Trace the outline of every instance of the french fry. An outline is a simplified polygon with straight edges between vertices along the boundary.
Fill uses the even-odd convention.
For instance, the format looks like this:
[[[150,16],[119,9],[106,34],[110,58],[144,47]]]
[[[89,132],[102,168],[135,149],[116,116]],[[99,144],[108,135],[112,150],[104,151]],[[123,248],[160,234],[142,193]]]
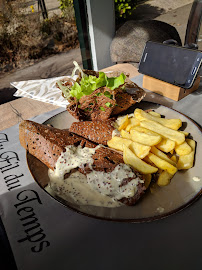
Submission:
[[[145,180],[144,184],[146,188],[146,190],[149,186],[151,182],[152,177],[151,174],[145,174],[144,176]]]
[[[117,127],[120,132],[121,137],[115,136],[108,142],[108,146],[112,148],[123,152],[123,158],[124,162],[132,167],[136,170],[145,175],[145,187],[148,188],[151,182],[152,174],[158,172],[159,176],[158,177],[157,184],[162,187],[168,185],[174,175],[179,170],[193,168],[196,144],[194,140],[186,139],[189,133],[184,131],[178,131],[182,124],[181,119],[169,119],[161,118],[160,114],[153,111],[146,112],[140,109],[135,109],[134,114],[127,115],[124,117],[120,117],[119,121],[116,121]]]
[[[143,160],[144,161],[149,164],[153,166],[154,167],[158,167],[149,159],[148,155],[144,157]]]
[[[112,139],[107,142],[108,146],[111,148],[121,151],[123,151],[123,145],[126,145],[128,147],[131,143],[132,145],[132,141],[127,139],[122,138],[117,136],[114,136]]]
[[[158,113],[154,111],[149,111],[149,115],[150,114],[153,116],[161,118],[161,114]]]
[[[129,119],[127,114],[122,120],[119,127],[118,128],[119,131],[121,131],[121,130],[126,128],[129,122]]]
[[[130,142],[132,143],[125,146],[128,146],[139,158],[143,159],[146,155],[148,155],[151,148],[152,147],[148,146],[132,141]],[[131,136],[131,134],[124,130],[120,130],[122,131],[120,132],[122,137],[126,139],[131,140]],[[116,140],[118,141],[117,138]]]
[[[160,186],[165,186],[169,184],[170,184],[171,179],[173,178],[173,174],[171,174],[166,171],[162,171],[159,175],[158,179],[157,180],[157,184]]]
[[[141,122],[137,119],[133,117],[131,118],[129,118],[129,120],[128,124],[125,129],[125,130],[129,132],[131,128],[132,128],[139,125],[140,123]]]
[[[150,148],[152,147],[148,146],[135,142],[133,142],[129,145],[129,149],[133,151],[132,152],[136,154],[136,156],[140,158],[141,159],[142,159],[150,153],[148,152],[152,149]]]
[[[151,135],[140,132],[133,129],[130,130],[131,138],[132,140],[139,143],[150,146],[158,144],[161,140],[163,138],[159,135]]]
[[[171,174],[173,175],[174,174],[177,172],[177,168],[171,164],[155,155],[153,153],[149,153],[148,158],[159,168],[166,171]]]
[[[135,126],[137,127],[133,127],[132,129],[137,131],[140,132],[150,135],[159,136],[159,134],[155,132],[141,126]]]
[[[175,162],[176,165],[177,161],[177,158],[175,154],[171,156],[173,157],[169,158],[174,162]]]
[[[122,129],[120,132],[121,136],[122,137],[126,139],[130,139],[131,141],[131,134],[126,131]]]
[[[179,156],[179,161],[178,159],[177,166],[178,170],[187,169],[189,169],[193,167],[194,162],[194,158],[196,145],[195,141],[190,139],[186,139],[186,141],[188,144],[192,149],[191,153],[187,155]]]
[[[186,138],[189,134],[189,132],[183,131],[179,131],[185,135]]]
[[[145,174],[149,174],[157,172],[158,168],[152,166],[148,164],[142,160],[137,157],[128,147],[124,146],[123,149],[124,147],[123,153],[123,157],[124,163],[129,165],[133,167],[133,168],[141,173]]]
[[[144,120],[140,122],[140,126],[144,127],[153,131],[156,132],[162,136],[174,141],[178,144],[182,144],[185,140],[185,135],[179,131],[173,130],[162,125],[154,121],[149,121],[151,120],[146,121]]]
[[[157,148],[162,151],[167,153],[172,151],[173,150],[174,150],[176,143],[173,141],[167,138],[162,138],[162,139],[159,144],[156,145],[156,149]]]
[[[118,116],[115,122],[118,125],[118,127],[121,126],[121,124],[126,117],[126,115],[123,115],[118,117]],[[127,115],[127,116],[129,116]],[[134,114],[133,114],[134,115]],[[129,117],[128,118],[129,118]]]
[[[182,121],[179,119],[167,119],[154,116],[142,110],[137,108],[136,110],[135,108],[134,114],[135,118],[139,119],[141,121],[146,120],[153,121],[157,122],[166,127],[174,130],[178,130],[182,125]]]
[[[175,149],[176,153],[180,156],[185,155],[187,155],[191,153],[192,149],[188,144],[186,141],[181,144],[176,146]]]
[[[151,150],[151,153],[155,154],[155,155],[164,160],[168,162],[174,166],[176,166],[176,163],[171,160],[167,155],[158,149],[154,146],[152,146],[150,152]]]

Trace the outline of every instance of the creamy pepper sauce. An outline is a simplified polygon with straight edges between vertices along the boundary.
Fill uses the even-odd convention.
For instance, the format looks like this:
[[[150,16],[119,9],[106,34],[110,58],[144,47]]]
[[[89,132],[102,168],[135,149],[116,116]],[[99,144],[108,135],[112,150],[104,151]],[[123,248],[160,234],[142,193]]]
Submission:
[[[106,173],[102,171],[97,171],[93,170],[89,173],[86,176],[78,171],[71,173],[68,178],[64,178],[65,174],[76,168],[81,167],[88,163],[89,167],[94,163],[92,156],[97,148],[103,146],[98,146],[94,148],[67,146],[65,152],[61,154],[55,165],[55,170],[53,171],[49,169],[49,175],[50,181],[49,186],[47,189],[48,192],[53,192],[65,200],[76,203],[80,205],[89,205],[109,207],[118,207],[122,205],[118,200],[124,197],[133,197],[136,191],[138,183],[144,182],[138,177],[136,175],[128,165],[122,164],[117,165],[113,171],[109,173]],[[128,184],[121,186],[122,180],[129,177],[133,178]]]
[[[120,131],[119,133],[118,129],[114,129],[112,132],[112,139],[115,135],[116,136],[120,137]]]

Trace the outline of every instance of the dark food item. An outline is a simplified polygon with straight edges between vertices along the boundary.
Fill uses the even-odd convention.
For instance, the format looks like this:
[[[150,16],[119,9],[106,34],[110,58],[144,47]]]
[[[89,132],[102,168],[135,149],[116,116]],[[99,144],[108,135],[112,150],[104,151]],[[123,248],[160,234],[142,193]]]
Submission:
[[[107,145],[107,141],[112,139],[112,133],[115,129],[115,127],[113,126],[115,119],[116,118],[111,118],[106,120],[100,121],[102,120],[90,121],[86,121],[76,122],[72,123],[71,127],[70,127],[69,131],[81,136],[94,142],[100,144]]]
[[[36,123],[36,122],[25,120],[20,123],[19,128],[19,139],[22,146],[31,154],[37,158],[49,168],[53,170],[56,162],[63,151],[64,153],[66,145],[74,145],[76,146],[81,145],[82,147],[86,146],[87,147],[93,148],[97,145],[81,137],[69,132],[68,130],[62,130],[58,129],[48,126]]]
[[[137,190],[133,197],[128,198],[124,198],[120,199],[120,203],[121,201],[122,203],[130,206],[135,204],[142,196],[143,195],[146,188],[145,187],[145,186],[140,183],[137,186]]]
[[[67,107],[68,112],[76,118],[76,119],[85,121],[90,120],[105,120],[120,113],[125,111],[137,102],[140,102],[146,95],[145,91],[127,77],[126,78],[125,83],[121,86],[113,90],[107,87],[101,87],[97,89],[89,95],[84,95],[78,100],[74,97],[70,97],[69,102],[70,103]],[[90,70],[83,70],[84,74],[91,75],[98,77],[100,73]],[[107,77],[115,77],[119,76],[122,72],[110,72],[112,73],[107,73]],[[67,78],[64,85],[71,85],[73,80]],[[81,81],[81,75],[78,76],[77,82]],[[124,74],[127,76],[129,74]]]
[[[70,145],[94,148],[98,145],[72,133],[67,130],[62,130],[58,129],[31,121],[26,120],[22,122],[19,127],[19,137],[21,145],[33,155],[37,158],[49,168],[53,170],[56,162],[62,152],[64,152],[66,146]],[[106,147],[99,147],[95,152],[93,156],[94,162],[92,166],[93,170],[99,171],[110,172],[119,164],[124,162],[121,154],[117,152]],[[145,189],[144,184],[139,184],[137,192],[132,198],[122,198],[121,201],[125,204],[130,205],[134,205],[139,198],[143,195]],[[87,164],[82,168],[78,168],[81,173],[86,174],[92,170]],[[127,178],[129,179],[124,179],[122,183],[123,185],[132,180],[133,179]],[[140,176],[143,180],[143,176],[136,172],[138,176]]]
[[[69,145],[79,146],[93,148],[98,145],[87,140],[86,139],[68,131],[69,130],[62,130],[51,127],[34,122],[26,120],[21,123],[19,127],[19,136],[21,145],[31,154],[35,156],[49,168],[53,170],[56,162],[62,152],[65,152],[65,147]],[[94,162],[92,166],[94,170],[101,171],[109,172],[113,170],[119,163],[123,163],[122,155],[108,148],[100,147],[102,148],[98,148],[93,156]],[[86,165],[84,172],[89,171],[89,167]]]

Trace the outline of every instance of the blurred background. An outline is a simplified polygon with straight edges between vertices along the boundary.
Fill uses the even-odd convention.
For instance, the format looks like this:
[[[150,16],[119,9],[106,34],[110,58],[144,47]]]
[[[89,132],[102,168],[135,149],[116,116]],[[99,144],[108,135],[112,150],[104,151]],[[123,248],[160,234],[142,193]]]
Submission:
[[[140,0],[106,0],[102,1],[96,0],[37,0],[0,0],[0,105],[16,98],[12,96],[16,90],[10,86],[10,82],[34,79],[42,79],[66,75],[70,75],[73,68],[73,61],[76,61],[85,68],[100,69],[113,64],[127,62],[137,66],[145,43],[149,39],[155,41],[162,42],[168,39],[176,39],[179,45],[184,44],[188,19],[193,4],[193,0],[150,0],[146,1]],[[201,32],[198,38],[199,50],[202,37]]]

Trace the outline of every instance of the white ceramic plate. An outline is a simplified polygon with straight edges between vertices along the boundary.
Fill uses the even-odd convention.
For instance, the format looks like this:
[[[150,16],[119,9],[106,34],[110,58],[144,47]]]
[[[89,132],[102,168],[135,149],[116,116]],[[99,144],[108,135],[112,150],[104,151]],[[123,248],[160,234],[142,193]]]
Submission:
[[[169,185],[165,187],[159,187],[156,185],[147,191],[143,198],[134,206],[123,206],[115,208],[110,208],[91,206],[81,206],[76,204],[72,204],[57,197],[54,198],[65,206],[78,212],[92,217],[115,221],[138,222],[150,221],[168,216],[181,210],[192,203],[201,194],[202,188],[202,169],[200,161],[200,157],[202,156],[201,148],[202,138],[202,131],[194,122],[184,115],[174,110],[164,106],[148,102],[142,102],[129,110],[128,113],[133,112],[136,107],[144,109],[154,109],[154,110],[167,118],[180,118],[182,121],[184,130],[190,132],[191,137],[197,142],[194,168],[177,172]],[[27,154],[27,159],[30,170],[35,180],[42,186],[49,181],[47,173],[47,167],[38,160],[28,153]],[[70,127],[71,123],[76,121],[68,112],[63,112],[51,118],[44,123],[47,124],[51,124],[56,128],[60,128],[62,129]],[[201,181],[194,181],[194,177],[198,177]]]

